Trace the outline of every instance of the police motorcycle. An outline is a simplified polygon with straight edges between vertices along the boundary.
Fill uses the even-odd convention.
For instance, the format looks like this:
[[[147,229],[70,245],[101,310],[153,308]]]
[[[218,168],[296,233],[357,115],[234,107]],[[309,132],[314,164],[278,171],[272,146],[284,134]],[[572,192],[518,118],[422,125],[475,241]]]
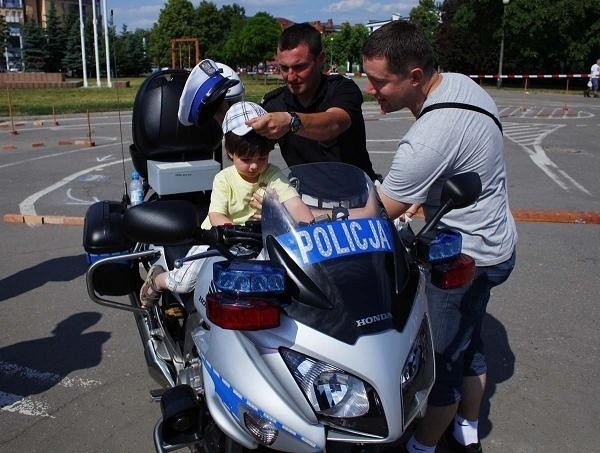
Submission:
[[[423,414],[434,376],[434,357],[425,294],[426,279],[448,289],[469,283],[474,275],[474,261],[461,253],[460,233],[435,228],[441,217],[451,209],[467,206],[477,198],[481,189],[477,174],[457,175],[447,181],[441,195],[440,208],[417,234],[404,228],[400,235],[381,209],[372,182],[362,170],[342,163],[322,163],[293,167],[282,172],[281,179],[290,183],[316,214],[315,223],[297,223],[271,189],[266,189],[261,221],[202,230],[198,227],[206,214],[206,194],[190,198],[188,192],[165,194],[157,193],[170,183],[168,175],[150,181],[160,189],[143,203],[130,208],[114,202],[101,202],[87,211],[84,229],[84,247],[92,262],[86,276],[90,298],[101,305],[134,312],[150,373],[162,386],[150,393],[160,402],[162,415],[153,429],[156,451],[170,451],[187,447],[194,451],[233,452],[256,449],[295,452],[332,451],[336,446],[389,444],[398,440],[416,417]],[[192,259],[203,260],[192,297],[164,293],[160,302],[144,310],[138,296],[143,274],[155,263],[170,269]],[[207,244],[207,252],[184,258],[185,250],[194,244]],[[128,303],[115,297],[128,295]]]

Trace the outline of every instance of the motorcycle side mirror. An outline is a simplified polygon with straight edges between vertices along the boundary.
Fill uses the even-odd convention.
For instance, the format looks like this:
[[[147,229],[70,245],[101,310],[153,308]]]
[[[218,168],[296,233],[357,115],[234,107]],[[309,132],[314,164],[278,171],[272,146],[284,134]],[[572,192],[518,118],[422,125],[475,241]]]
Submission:
[[[475,172],[469,172],[456,175],[447,180],[442,189],[441,198],[441,202],[444,206],[449,202],[453,203],[450,209],[460,209],[468,206],[474,203],[481,193],[482,186],[479,175]]]
[[[444,184],[442,188],[440,202],[440,207],[430,220],[416,235],[417,239],[433,229],[437,224],[441,218],[451,210],[464,208],[474,203],[478,198],[481,193],[482,188],[480,176],[475,172],[467,172],[452,176]]]

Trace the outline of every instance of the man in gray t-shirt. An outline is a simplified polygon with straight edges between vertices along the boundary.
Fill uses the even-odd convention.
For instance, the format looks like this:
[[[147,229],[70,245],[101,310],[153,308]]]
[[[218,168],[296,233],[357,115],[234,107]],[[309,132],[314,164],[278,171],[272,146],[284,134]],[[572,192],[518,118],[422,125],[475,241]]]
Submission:
[[[428,284],[427,294],[436,358],[436,381],[429,397],[427,411],[406,446],[408,451],[433,452],[444,432],[454,451],[481,451],[477,428],[480,404],[484,391],[487,371],[481,339],[481,326],[492,287],[505,281],[514,267],[517,236],[515,224],[508,203],[502,132],[496,105],[489,95],[468,77],[458,74],[436,72],[433,63],[433,53],[423,33],[413,24],[397,20],[375,31],[363,46],[363,67],[368,77],[366,92],[374,96],[385,113],[408,108],[417,120],[400,142],[390,169],[379,191],[381,200],[391,219],[402,215],[413,205],[422,205],[427,218],[436,210],[443,182],[453,175],[473,171],[480,175],[483,191],[474,205],[447,213],[440,224],[460,232],[463,239],[463,251],[474,258],[477,266],[475,280],[469,287],[447,291]],[[459,103],[463,106],[436,108],[423,114],[425,108],[441,103]]]
[[[475,258],[477,266],[488,266],[498,264],[510,258],[516,244],[516,228],[508,207],[502,133],[490,117],[478,112],[454,108],[432,110],[417,120],[400,142],[389,172],[381,188],[384,197],[400,203],[421,204],[427,216],[437,207],[443,182],[455,174],[473,171],[479,173],[484,190],[474,206],[452,211],[443,217],[441,224],[463,232],[463,251]],[[460,74],[444,73],[437,76],[438,83],[424,102],[423,107],[443,102],[458,102],[481,107],[498,117],[497,109],[491,97],[468,77]]]

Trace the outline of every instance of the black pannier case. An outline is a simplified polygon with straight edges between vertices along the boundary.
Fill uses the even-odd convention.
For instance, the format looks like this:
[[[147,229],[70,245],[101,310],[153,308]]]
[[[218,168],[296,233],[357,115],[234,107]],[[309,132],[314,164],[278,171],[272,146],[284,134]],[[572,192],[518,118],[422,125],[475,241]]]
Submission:
[[[83,234],[83,245],[88,263],[91,264],[103,258],[120,255],[130,252],[133,247],[133,241],[126,237],[123,231],[123,215],[126,209],[121,202],[104,200],[93,204],[87,210],[84,221]],[[135,289],[139,275],[133,271],[133,262],[128,260],[122,260],[99,266],[94,273],[92,283],[94,288],[99,294],[116,296],[127,294]]]

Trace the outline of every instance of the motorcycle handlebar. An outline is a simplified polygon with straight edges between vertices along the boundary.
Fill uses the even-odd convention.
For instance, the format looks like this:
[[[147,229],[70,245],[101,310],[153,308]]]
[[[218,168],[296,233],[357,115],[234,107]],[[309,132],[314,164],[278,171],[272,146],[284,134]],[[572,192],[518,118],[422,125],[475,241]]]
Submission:
[[[220,226],[215,226],[208,230],[198,229],[195,235],[195,241],[202,244],[211,246],[212,249],[201,253],[176,260],[174,264],[176,268],[180,268],[185,262],[212,256],[223,256],[230,260],[238,256],[231,252],[229,248],[237,244],[244,244],[251,249],[253,248],[259,252],[262,242],[262,234],[249,230],[253,227],[246,225],[222,225]]]
[[[249,230],[247,226],[227,224],[227,225],[212,226],[210,230],[200,230],[198,233],[197,238],[201,243],[214,246],[227,243],[233,240],[242,240],[246,239],[251,240],[261,240],[262,236],[261,233]]]

